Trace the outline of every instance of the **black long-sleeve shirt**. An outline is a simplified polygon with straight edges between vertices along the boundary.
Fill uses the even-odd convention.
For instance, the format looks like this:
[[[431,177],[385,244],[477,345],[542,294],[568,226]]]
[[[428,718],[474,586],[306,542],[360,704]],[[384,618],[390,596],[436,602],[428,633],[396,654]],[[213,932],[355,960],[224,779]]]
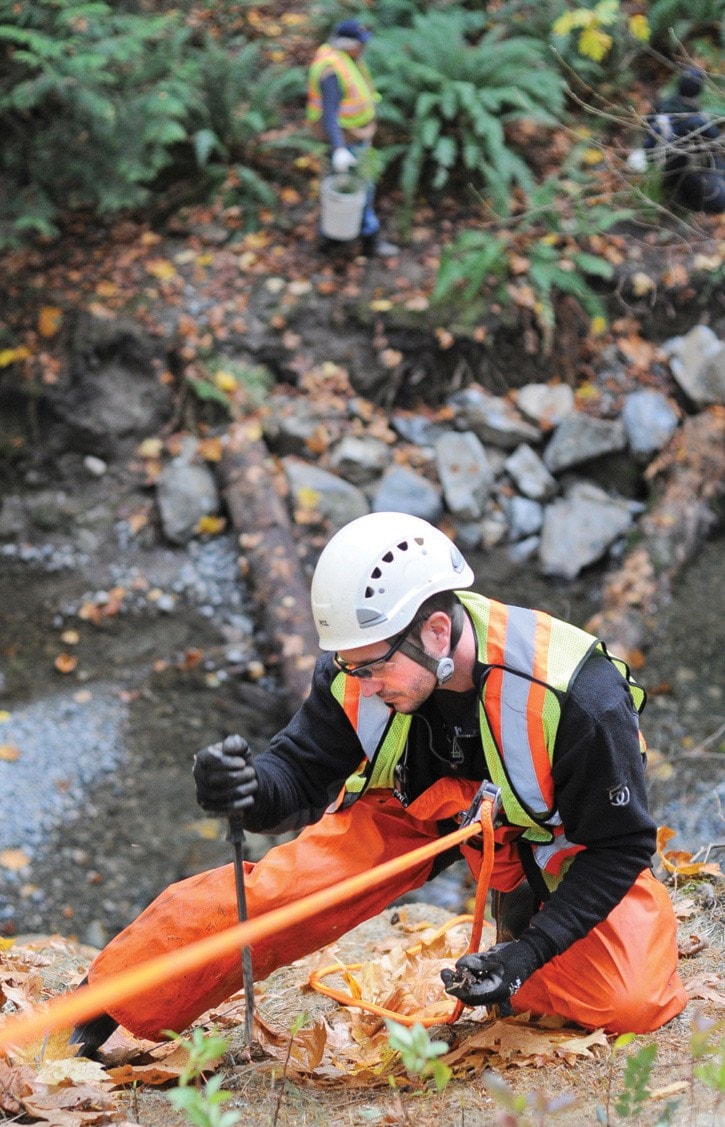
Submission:
[[[568,841],[587,847],[576,854],[564,878],[521,937],[535,953],[538,966],[564,950],[603,920],[628,891],[641,871],[649,867],[656,843],[656,826],[649,815],[636,712],[625,681],[606,656],[596,652],[589,657],[573,682],[563,708],[553,755],[555,800]],[[356,733],[328,687],[337,672],[329,653],[316,662],[310,695],[292,719],[255,761],[260,783],[254,805],[244,819],[250,829],[260,832],[300,828],[319,819],[348,776],[358,769],[363,755]],[[444,774],[480,780],[488,776],[476,716],[478,691],[462,694],[439,688],[411,718],[406,759],[408,798],[413,799]],[[477,684],[485,675],[485,667],[477,664],[473,676]]]

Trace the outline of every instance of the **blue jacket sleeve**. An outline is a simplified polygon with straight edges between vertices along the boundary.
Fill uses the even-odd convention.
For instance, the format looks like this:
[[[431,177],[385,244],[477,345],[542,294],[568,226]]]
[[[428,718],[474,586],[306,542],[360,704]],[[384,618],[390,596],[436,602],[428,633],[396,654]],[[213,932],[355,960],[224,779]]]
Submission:
[[[330,144],[333,149],[345,147],[344,135],[338,121],[338,114],[341,98],[340,86],[337,76],[332,73],[324,76],[320,84],[322,99],[322,122],[324,130]]]

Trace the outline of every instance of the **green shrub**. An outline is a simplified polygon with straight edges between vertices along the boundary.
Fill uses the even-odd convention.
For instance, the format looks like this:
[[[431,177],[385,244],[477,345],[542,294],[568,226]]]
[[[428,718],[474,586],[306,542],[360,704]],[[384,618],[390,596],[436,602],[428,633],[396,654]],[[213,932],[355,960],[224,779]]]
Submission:
[[[555,125],[563,107],[563,84],[555,67],[549,64],[544,44],[524,36],[507,39],[499,27],[472,42],[467,38],[469,13],[450,10],[415,17],[411,29],[391,29],[372,41],[368,49],[371,67],[383,97],[379,116],[404,144],[399,181],[404,201],[403,228],[408,227],[417,193],[424,186],[437,191],[446,185],[454,171],[474,173],[499,212],[507,213],[512,187],[518,185],[528,192],[534,188],[534,178],[525,160],[506,145],[505,124],[523,118],[547,125]]]
[[[537,188],[531,196],[529,210],[507,230],[492,232],[482,229],[464,231],[442,253],[432,301],[480,320],[480,305],[475,301],[483,293],[491,294],[501,305],[528,304],[532,309],[541,337],[543,354],[551,352],[556,319],[555,295],[562,292],[574,296],[591,319],[606,323],[604,306],[590,279],[610,280],[614,269],[604,257],[587,249],[588,240],[630,216],[632,212],[589,200],[584,190],[572,181],[563,182],[550,178]]]
[[[722,45],[723,29],[725,22],[725,0],[688,0],[687,4],[680,0],[655,0],[648,7],[647,13],[652,35],[652,44],[662,51],[670,55],[678,44],[686,42],[698,35],[710,35]]]
[[[593,86],[598,92],[608,94],[626,88],[632,80],[632,65],[651,36],[647,17],[640,13],[630,15],[618,0],[597,0],[566,9],[553,23],[551,29],[551,42],[568,77],[573,81]]]
[[[215,159],[240,158],[261,132],[275,122],[277,105],[301,92],[303,80],[300,70],[260,72],[260,47],[242,44],[228,52],[183,23],[177,12],[157,16],[120,12],[103,0],[0,0],[0,129],[5,140],[0,157],[0,247],[30,234],[55,235],[60,216],[77,208],[104,217],[124,209],[146,206],[160,174],[173,181],[176,164],[188,172],[188,152],[199,171]],[[246,176],[250,190],[258,186],[253,175]]]

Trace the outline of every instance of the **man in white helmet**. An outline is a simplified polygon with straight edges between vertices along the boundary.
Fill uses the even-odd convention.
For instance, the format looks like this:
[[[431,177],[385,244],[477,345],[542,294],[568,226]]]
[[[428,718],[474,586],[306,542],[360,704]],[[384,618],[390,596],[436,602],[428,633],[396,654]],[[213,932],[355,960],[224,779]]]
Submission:
[[[669,896],[650,871],[656,828],[648,813],[638,716],[645,694],[596,638],[542,612],[508,606],[469,591],[475,576],[450,538],[423,520],[398,513],[376,513],[354,520],[333,537],[321,554],[312,582],[312,607],[323,653],[316,663],[309,697],[264,752],[253,757],[244,738],[236,734],[197,753],[194,768],[198,802],[215,816],[243,810],[246,827],[257,832],[301,831],[294,840],[274,848],[245,874],[249,916],[273,909],[370,869],[454,829],[486,779],[501,791],[491,888],[498,933],[494,948],[465,957],[443,975],[446,990],[469,1005],[507,1004],[515,1011],[556,1014],[585,1026],[618,1033],[652,1031],[682,1011],[687,1000],[677,974],[676,927]],[[98,955],[88,974],[92,983],[237,922],[233,866],[225,866],[172,885]],[[171,985],[163,982],[76,1030],[75,1039],[91,1054],[119,1021],[138,1035],[157,1038],[170,1029],[178,1031],[241,987],[240,960],[236,952]],[[481,864],[480,848],[466,844],[355,898],[253,946],[256,979],[318,949],[423,883],[463,854],[476,876]]]

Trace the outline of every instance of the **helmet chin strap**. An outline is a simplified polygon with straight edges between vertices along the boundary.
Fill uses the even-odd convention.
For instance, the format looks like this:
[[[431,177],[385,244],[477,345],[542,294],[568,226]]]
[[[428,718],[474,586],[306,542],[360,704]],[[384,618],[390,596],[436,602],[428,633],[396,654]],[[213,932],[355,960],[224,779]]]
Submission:
[[[455,669],[454,660],[449,656],[438,658],[433,657],[406,639],[398,646],[399,651],[434,675],[439,685],[443,684],[451,678]]]

